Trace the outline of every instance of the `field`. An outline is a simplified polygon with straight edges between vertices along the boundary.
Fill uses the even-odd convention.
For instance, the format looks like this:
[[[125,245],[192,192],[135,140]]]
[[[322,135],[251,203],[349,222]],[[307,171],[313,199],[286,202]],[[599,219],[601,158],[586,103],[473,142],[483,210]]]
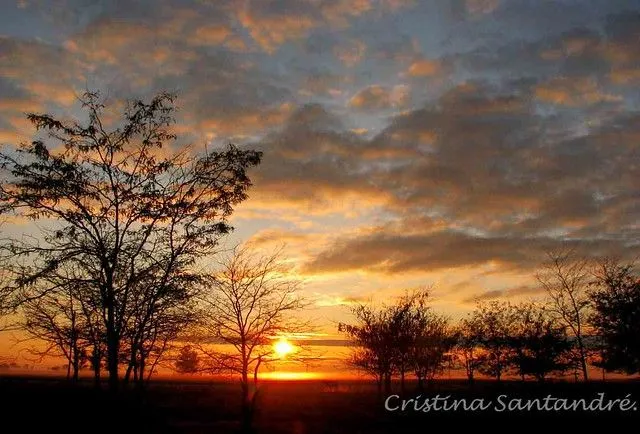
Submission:
[[[380,399],[373,384],[363,381],[264,381],[259,390],[254,427],[256,433],[310,434],[315,433],[350,433],[425,432],[433,428],[434,423],[449,425],[477,422],[484,427],[492,426],[498,430],[524,423],[547,427],[569,418],[583,426],[608,420],[621,424],[640,420],[638,410],[621,411],[618,407],[609,411],[513,411],[495,412],[500,394],[505,405],[511,398],[529,399],[536,398],[543,399],[548,395],[559,398],[592,400],[604,392],[606,400],[629,397],[632,402],[640,399],[640,381],[591,382],[587,384],[563,382],[550,383],[543,385],[513,381],[501,382],[477,382],[471,389],[464,381],[444,380],[435,383],[422,393],[422,397],[449,396],[448,403],[464,398],[469,405],[473,399],[484,399],[485,403],[492,402],[492,406],[484,411],[459,410],[439,411],[414,411],[411,402],[406,412],[390,412],[384,410],[384,398]],[[239,433],[239,386],[231,382],[180,382],[160,381],[152,382],[144,392],[124,391],[115,396],[103,391],[95,390],[88,381],[72,387],[59,379],[31,377],[2,377],[0,381],[1,410],[6,424],[15,427],[15,432],[41,432],[88,433],[101,432],[134,433]],[[391,407],[400,405],[400,397],[389,400]],[[407,398],[415,397],[415,393],[406,393]]]

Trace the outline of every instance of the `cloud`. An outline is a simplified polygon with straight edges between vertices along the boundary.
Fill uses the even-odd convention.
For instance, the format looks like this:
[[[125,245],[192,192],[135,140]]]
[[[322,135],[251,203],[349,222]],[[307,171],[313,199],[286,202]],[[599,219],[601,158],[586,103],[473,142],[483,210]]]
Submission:
[[[535,90],[536,97],[542,101],[555,104],[571,106],[580,106],[589,105],[606,102],[621,102],[622,96],[604,93],[598,86],[595,80],[584,77],[561,77],[553,79],[549,82],[538,85]]]
[[[337,58],[346,66],[350,68],[358,64],[364,57],[367,48],[364,42],[356,40],[351,40],[346,43],[342,43],[335,47],[334,51]]]
[[[407,106],[410,99],[409,90],[407,86],[400,85],[390,88],[379,85],[371,85],[359,91],[349,100],[348,105],[351,107],[362,110],[372,110],[396,108],[402,108]]]
[[[268,246],[286,240],[307,272],[328,279],[332,272],[378,273],[375,278],[449,270],[486,267],[491,273],[530,272],[540,251],[566,241],[601,252],[635,252],[639,235],[640,200],[637,191],[640,120],[637,88],[640,66],[637,44],[640,22],[637,12],[620,13],[629,4],[606,2],[588,9],[565,3],[541,6],[532,2],[458,1],[443,5],[425,2],[348,0],[183,2],[175,0],[139,1],[126,10],[114,2],[95,2],[88,8],[83,0],[67,0],[49,11],[45,1],[29,2],[31,38],[7,26],[16,35],[0,37],[0,140],[14,142],[30,131],[22,112],[39,110],[72,115],[74,94],[89,86],[104,89],[110,98],[146,97],[160,89],[179,91],[178,131],[186,141],[222,143],[231,141],[264,150],[264,163],[253,172],[251,197],[238,211],[239,227],[255,228],[254,241]],[[476,293],[497,290],[510,297],[510,285],[480,285]]]
[[[290,40],[299,39],[306,36],[308,32],[319,24],[318,18],[314,16],[313,11],[301,2],[287,2],[283,5],[273,1],[266,1],[254,2],[246,1],[238,11],[237,16],[238,20],[250,34],[256,43],[268,53],[272,53],[282,44]]]
[[[545,293],[545,289],[538,286],[522,285],[505,289],[489,290],[471,296],[462,301],[463,303],[474,304],[478,302],[503,298],[511,299],[520,297],[541,295]]]
[[[228,27],[223,25],[210,25],[206,26],[198,27],[194,32],[190,40],[191,43],[197,45],[218,45],[225,41],[232,33]]]
[[[415,77],[434,76],[439,74],[443,71],[443,67],[441,62],[437,60],[425,59],[421,59],[413,62],[408,68],[407,73],[410,76]]]

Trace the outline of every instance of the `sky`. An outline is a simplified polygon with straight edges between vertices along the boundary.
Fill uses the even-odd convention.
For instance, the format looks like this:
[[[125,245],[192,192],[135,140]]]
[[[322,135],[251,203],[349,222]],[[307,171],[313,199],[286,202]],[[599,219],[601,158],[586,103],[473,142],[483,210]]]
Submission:
[[[387,302],[407,289],[431,285],[434,307],[455,318],[472,309],[476,300],[530,298],[542,295],[534,276],[547,251],[569,245],[586,254],[636,258],[640,252],[640,1],[401,0],[280,0],[276,1],[80,0],[1,0],[0,9],[0,144],[10,146],[33,137],[24,112],[49,112],[66,118],[79,115],[77,96],[87,89],[100,90],[109,102],[127,98],[148,98],[162,90],[178,92],[178,142],[218,147],[229,142],[264,151],[264,162],[253,172],[250,199],[238,207],[231,221],[236,229],[228,243],[247,242],[267,251],[282,247],[293,277],[303,282],[303,294],[313,302],[308,312],[326,339],[337,338],[336,323],[349,319],[349,306],[360,301]],[[29,230],[23,226],[2,228],[14,232]]]

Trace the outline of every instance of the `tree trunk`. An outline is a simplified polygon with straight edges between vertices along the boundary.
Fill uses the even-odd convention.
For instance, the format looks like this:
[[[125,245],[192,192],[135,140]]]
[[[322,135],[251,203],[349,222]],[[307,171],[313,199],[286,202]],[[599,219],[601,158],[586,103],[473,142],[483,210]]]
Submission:
[[[401,367],[400,372],[401,389],[401,393],[404,394],[405,392],[405,372],[404,367]]]
[[[586,361],[586,353],[583,342],[581,337],[578,338],[578,343],[580,355],[580,359],[581,367],[583,375],[584,382],[588,381],[588,373]]]
[[[107,368],[109,377],[108,382],[110,391],[117,391],[119,384],[118,370],[119,364],[120,337],[116,331],[115,316],[115,308],[112,294],[110,294],[107,306],[107,322],[106,329],[107,351]],[[109,283],[111,279],[108,278],[107,291],[111,291]]]
[[[117,337],[113,331],[108,333],[107,348],[107,360],[109,380],[109,389],[115,392],[118,388],[119,379],[118,376],[118,361],[119,343]]]
[[[73,376],[72,381],[77,384],[79,376],[80,360],[80,356],[79,352],[76,347],[76,350],[74,351],[73,370]]]
[[[385,373],[385,381],[384,379],[385,385],[385,392],[387,395],[391,393],[391,373]]]
[[[100,363],[99,358],[98,361],[94,361],[93,369],[94,373],[94,386],[96,387],[100,387],[101,380]]]
[[[246,433],[251,432],[252,424],[252,415],[251,400],[249,388],[248,373],[248,367],[243,367],[242,377],[241,381],[242,397],[242,412],[241,416],[242,418],[242,432]]]

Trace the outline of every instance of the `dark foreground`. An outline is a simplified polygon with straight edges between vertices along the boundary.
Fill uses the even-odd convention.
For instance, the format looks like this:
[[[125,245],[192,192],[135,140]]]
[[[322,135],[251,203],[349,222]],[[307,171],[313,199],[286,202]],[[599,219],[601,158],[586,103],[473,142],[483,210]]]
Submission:
[[[478,382],[472,389],[463,381],[438,381],[422,394],[416,407],[415,402],[409,402],[404,411],[384,411],[384,398],[377,397],[375,386],[365,382],[288,381],[262,383],[254,425],[256,433],[364,433],[433,432],[435,427],[475,424],[477,428],[514,432],[524,425],[556,430],[565,419],[571,419],[573,428],[593,427],[593,423],[610,422],[612,430],[640,420],[640,381],[542,384],[515,382]],[[14,428],[9,432],[116,433],[226,433],[239,432],[239,386],[233,383],[213,382],[153,382],[144,393],[126,390],[114,396],[105,391],[95,390],[88,381],[72,387],[57,379],[15,377],[0,377],[0,401],[3,426]],[[615,399],[629,398],[631,410],[622,411],[618,402],[609,410],[577,410],[510,411],[504,406],[538,398],[542,405],[546,396],[568,400],[585,399],[588,404],[604,393],[604,405]],[[463,398],[468,406],[473,405],[473,399],[484,399],[485,410],[462,409],[463,402],[459,401],[459,410],[442,411],[442,407]],[[401,398],[392,397],[388,405],[393,408],[401,406]],[[425,412],[424,397],[429,399],[431,411]],[[405,398],[415,398],[415,393],[407,393]],[[551,407],[557,401],[547,401]]]

